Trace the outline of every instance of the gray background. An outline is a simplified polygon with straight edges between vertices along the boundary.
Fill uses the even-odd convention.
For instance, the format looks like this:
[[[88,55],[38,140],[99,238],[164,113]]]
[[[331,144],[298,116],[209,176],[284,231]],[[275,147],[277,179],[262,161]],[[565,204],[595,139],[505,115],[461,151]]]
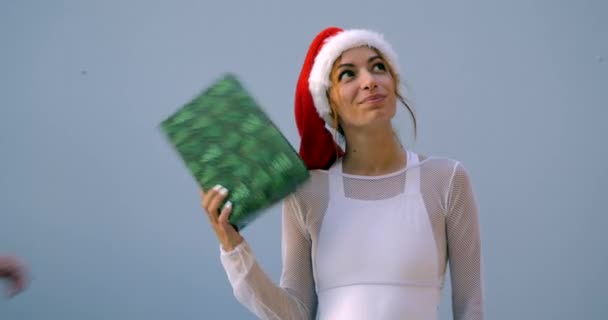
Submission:
[[[606,298],[608,254],[602,235],[608,220],[603,202],[608,186],[606,127],[608,115],[608,3],[604,1],[396,1],[392,2],[254,1],[0,1],[0,252],[19,254],[29,265],[33,280],[28,290],[13,300],[0,299],[0,319],[252,319],[251,314],[234,299],[220,262],[217,242],[200,208],[197,187],[155,126],[226,70],[236,72],[296,147],[299,143],[292,112],[295,83],[309,43],[317,32],[328,25],[369,28],[383,32],[399,53],[409,99],[416,110],[419,123],[419,139],[413,140],[405,111],[394,120],[405,143],[416,152],[460,159],[471,172],[481,212],[487,319],[608,319]],[[277,206],[244,232],[264,269],[278,282],[280,271],[280,212]],[[441,319],[450,319],[449,285],[444,288]]]

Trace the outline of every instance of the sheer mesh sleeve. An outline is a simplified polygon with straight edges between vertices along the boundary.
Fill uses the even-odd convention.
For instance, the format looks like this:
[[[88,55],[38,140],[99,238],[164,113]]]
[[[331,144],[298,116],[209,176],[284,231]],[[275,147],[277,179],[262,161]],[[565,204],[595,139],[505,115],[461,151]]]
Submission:
[[[469,175],[465,168],[460,164],[455,164],[448,199],[448,210],[446,220],[448,255],[450,265],[452,286],[452,301],[454,320],[480,320],[484,318],[483,301],[481,248],[480,241],[480,231],[478,210]]]
[[[315,311],[316,298],[312,273],[311,252],[310,248],[311,242],[303,222],[301,212],[293,195],[283,201],[282,225],[282,246],[283,268],[279,287],[265,274],[256,261],[250,246],[245,241],[230,252],[224,252],[220,245],[222,263],[227,274],[237,300],[252,312],[260,319],[284,320],[291,319],[297,320],[304,319],[312,319]]]

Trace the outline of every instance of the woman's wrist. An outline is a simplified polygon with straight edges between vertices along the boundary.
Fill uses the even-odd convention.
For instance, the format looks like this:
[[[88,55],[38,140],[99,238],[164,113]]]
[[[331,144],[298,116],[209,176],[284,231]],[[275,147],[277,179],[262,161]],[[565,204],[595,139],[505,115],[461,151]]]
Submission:
[[[222,247],[222,248],[225,252],[229,252],[233,250],[244,241],[244,238],[241,236],[239,235],[235,238],[237,239],[227,239],[221,243]]]

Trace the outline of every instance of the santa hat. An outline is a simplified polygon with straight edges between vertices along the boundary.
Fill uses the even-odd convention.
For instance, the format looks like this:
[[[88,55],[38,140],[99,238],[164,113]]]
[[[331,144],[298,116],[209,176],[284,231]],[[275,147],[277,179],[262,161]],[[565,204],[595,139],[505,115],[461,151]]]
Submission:
[[[327,93],[331,85],[330,74],[334,63],[341,55],[345,51],[352,48],[363,46],[373,47],[381,53],[395,74],[398,74],[397,55],[389,43],[385,41],[382,35],[374,31],[357,29],[345,30],[335,27],[330,27],[322,31],[315,37],[310,46],[307,54],[297,83],[295,99],[295,113],[296,121],[301,140],[299,153],[308,169],[328,169],[343,152],[326,128],[326,124],[332,125],[331,110]]]

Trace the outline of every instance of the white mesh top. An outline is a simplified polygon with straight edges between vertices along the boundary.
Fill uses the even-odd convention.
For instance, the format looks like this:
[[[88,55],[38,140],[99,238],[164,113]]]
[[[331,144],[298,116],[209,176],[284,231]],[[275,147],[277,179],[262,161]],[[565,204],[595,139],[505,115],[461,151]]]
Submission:
[[[483,320],[482,264],[478,210],[468,172],[458,161],[435,157],[424,157],[408,151],[407,167],[395,172],[379,176],[358,176],[342,173],[341,161],[337,161],[329,170],[311,170],[311,179],[283,202],[282,255],[283,267],[279,285],[275,284],[259,266],[248,243],[244,242],[228,253],[221,250],[221,260],[238,301],[262,319],[330,319],[334,320],[383,319],[437,319],[440,294],[448,261],[451,269],[453,318],[457,320]]]

